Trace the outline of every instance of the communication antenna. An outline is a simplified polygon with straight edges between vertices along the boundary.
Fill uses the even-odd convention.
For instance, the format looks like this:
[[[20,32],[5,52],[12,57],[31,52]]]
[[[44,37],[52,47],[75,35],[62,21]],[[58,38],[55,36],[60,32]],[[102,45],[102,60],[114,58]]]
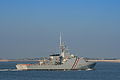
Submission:
[[[64,44],[62,43],[62,39],[61,35],[62,35],[60,31],[60,47],[59,45],[61,54],[64,50]]]
[[[62,42],[61,33],[60,31],[60,48],[62,46]]]

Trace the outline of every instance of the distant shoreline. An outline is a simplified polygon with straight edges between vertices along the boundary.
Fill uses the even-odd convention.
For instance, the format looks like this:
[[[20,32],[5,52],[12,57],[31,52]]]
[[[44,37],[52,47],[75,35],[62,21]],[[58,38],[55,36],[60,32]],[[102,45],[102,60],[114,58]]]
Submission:
[[[120,60],[89,60],[87,61],[96,62],[111,62],[120,63]]]
[[[96,62],[113,62],[120,63],[120,60],[89,60],[87,61]],[[35,62],[40,61],[42,60],[10,60],[4,59],[6,60],[0,60],[0,62],[10,62],[14,61],[18,62],[16,61],[20,62],[18,61],[24,61],[22,62],[27,61],[37,61]]]
[[[22,62],[27,61],[41,61],[39,60],[10,60],[4,59],[6,60],[0,60],[0,62],[8,62],[17,61],[15,62],[19,61],[17,62],[22,61],[24,61]]]

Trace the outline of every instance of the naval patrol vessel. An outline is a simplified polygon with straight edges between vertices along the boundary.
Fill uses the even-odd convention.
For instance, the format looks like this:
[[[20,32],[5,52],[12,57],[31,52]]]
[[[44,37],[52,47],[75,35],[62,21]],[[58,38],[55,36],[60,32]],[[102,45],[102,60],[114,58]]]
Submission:
[[[39,63],[35,64],[17,64],[16,67],[18,70],[80,70],[93,69],[96,63],[94,62],[90,62],[85,59],[86,58],[80,57],[75,56],[68,51],[68,49],[62,41],[61,38],[61,34],[60,36],[60,50],[59,54],[55,54],[49,55],[51,56],[47,59],[45,60],[40,60]]]

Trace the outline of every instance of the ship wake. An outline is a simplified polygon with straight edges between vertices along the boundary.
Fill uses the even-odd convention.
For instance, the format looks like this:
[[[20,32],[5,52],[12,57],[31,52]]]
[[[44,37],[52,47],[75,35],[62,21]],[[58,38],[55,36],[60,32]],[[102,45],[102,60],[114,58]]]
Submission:
[[[0,71],[18,71],[20,70],[14,69],[0,69]]]
[[[90,71],[95,69],[88,68],[87,70],[86,68],[86,71]]]

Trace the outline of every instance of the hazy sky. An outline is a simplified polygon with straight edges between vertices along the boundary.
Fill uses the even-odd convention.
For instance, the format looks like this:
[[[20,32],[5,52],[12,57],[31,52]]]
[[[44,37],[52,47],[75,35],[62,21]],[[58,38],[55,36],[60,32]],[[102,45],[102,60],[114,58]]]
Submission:
[[[63,39],[72,53],[79,56],[88,57],[103,57],[107,58],[112,57],[120,58],[120,0],[0,0],[0,58],[15,58],[36,57],[40,57],[47,56],[56,52],[59,52],[59,33],[62,32],[62,35]]]

